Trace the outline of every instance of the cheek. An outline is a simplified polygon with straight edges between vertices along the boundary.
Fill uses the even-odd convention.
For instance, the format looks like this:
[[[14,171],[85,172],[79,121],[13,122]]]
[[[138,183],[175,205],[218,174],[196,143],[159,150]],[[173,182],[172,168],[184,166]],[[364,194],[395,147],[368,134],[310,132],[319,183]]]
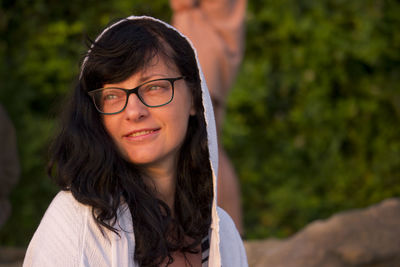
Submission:
[[[111,125],[112,124],[110,120],[107,117],[103,116],[102,120],[104,128],[105,128],[106,132],[110,134],[110,128],[112,128]]]
[[[169,132],[169,138],[171,138],[171,140],[176,140],[173,142],[180,144],[182,143],[186,136],[187,132],[188,125],[190,113],[189,112],[189,107],[187,106],[182,105],[177,108],[174,111],[173,115],[168,117],[169,124],[168,128],[169,128],[168,134]]]
[[[118,121],[109,116],[103,116],[103,124],[106,131],[115,142],[116,140],[118,127],[117,122]]]
[[[109,116],[104,116],[103,119],[103,123],[105,130],[107,133],[111,138],[117,151],[123,158],[128,159],[128,154],[121,141],[119,138],[120,134],[119,130],[120,126],[117,119],[114,118]]]

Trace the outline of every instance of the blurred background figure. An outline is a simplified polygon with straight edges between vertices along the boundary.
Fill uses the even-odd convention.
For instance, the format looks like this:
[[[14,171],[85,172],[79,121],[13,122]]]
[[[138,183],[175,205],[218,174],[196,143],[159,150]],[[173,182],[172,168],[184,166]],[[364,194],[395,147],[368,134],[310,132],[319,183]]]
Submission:
[[[10,215],[11,211],[11,206],[10,202],[8,198],[12,188],[13,188],[17,181],[20,173],[20,168],[18,159],[15,130],[12,123],[3,107],[0,104],[0,228],[2,227]]]
[[[170,0],[171,7],[173,11],[172,23],[177,29],[190,38],[196,48],[198,55],[212,99],[216,120],[218,134],[221,138],[227,95],[234,81],[243,56],[244,38],[244,22],[246,7],[246,0]],[[228,212],[233,219],[240,233],[243,234],[241,202],[240,185],[234,169],[220,141],[219,146],[218,198],[218,205]]]

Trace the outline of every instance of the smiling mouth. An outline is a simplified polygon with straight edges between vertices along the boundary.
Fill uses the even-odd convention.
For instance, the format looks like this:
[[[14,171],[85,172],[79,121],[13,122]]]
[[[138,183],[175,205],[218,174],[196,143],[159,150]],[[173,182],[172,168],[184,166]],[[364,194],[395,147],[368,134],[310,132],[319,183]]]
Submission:
[[[129,137],[135,137],[145,135],[150,134],[157,131],[158,130],[142,130],[144,131],[140,131],[132,133],[126,136]]]

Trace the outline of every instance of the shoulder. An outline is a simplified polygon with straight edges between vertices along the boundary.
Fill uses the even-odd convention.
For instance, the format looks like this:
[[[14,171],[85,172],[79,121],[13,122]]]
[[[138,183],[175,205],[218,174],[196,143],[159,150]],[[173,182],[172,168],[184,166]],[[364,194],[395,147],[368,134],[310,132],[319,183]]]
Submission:
[[[90,208],[90,207],[79,202],[75,199],[71,192],[67,191],[60,191],[54,198],[49,206],[48,211],[47,209],[46,214],[49,213],[56,213],[60,215],[67,215],[71,216],[76,217],[81,215],[91,209]]]
[[[232,227],[236,229],[233,221],[229,215],[225,210],[220,207],[217,207],[217,210],[218,216],[220,220],[220,226],[222,225],[228,227],[230,230]]]
[[[42,219],[38,229],[43,228],[47,231],[51,230],[55,227],[58,233],[61,230],[67,231],[63,234],[77,234],[81,229],[85,220],[87,220],[88,215],[90,215],[91,208],[90,207],[79,202],[73,197],[72,193],[64,191],[61,191],[54,197]]]
[[[60,191],[54,198],[50,204],[43,217],[40,223],[38,230],[44,230],[49,231],[53,230],[53,228],[59,232],[59,230],[78,231],[90,210],[90,207],[82,204],[76,200],[70,192]]]
[[[247,266],[247,259],[242,240],[238,232],[232,219],[223,209],[218,207],[217,210],[219,218],[219,224],[220,246],[221,260],[224,266]]]
[[[219,219],[220,236],[222,236],[227,239],[233,239],[238,242],[242,243],[242,241],[239,233],[232,219],[228,213],[226,211],[219,207],[217,207],[217,211]]]
[[[45,267],[55,266],[59,267],[68,266],[132,266],[133,262],[134,240],[133,229],[130,231],[126,230],[132,228],[129,209],[120,209],[118,215],[118,220],[115,226],[119,231],[118,235],[107,229],[99,227],[92,215],[92,207],[81,203],[76,200],[71,193],[62,191],[57,194],[49,206],[38,227],[28,247],[24,262],[24,267],[36,266]]]
[[[40,223],[28,247],[24,262],[24,266],[77,266],[79,262],[82,248],[83,237],[87,218],[90,214],[90,207],[84,205],[75,200],[71,193],[62,191],[57,194],[49,206]]]

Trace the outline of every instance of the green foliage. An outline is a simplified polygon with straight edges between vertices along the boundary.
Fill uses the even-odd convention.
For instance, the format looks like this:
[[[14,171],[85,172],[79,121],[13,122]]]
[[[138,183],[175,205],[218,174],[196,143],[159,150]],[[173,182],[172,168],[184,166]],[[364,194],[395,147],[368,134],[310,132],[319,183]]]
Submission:
[[[400,4],[395,1],[293,1],[250,1],[248,9],[246,55],[240,75],[230,98],[224,137],[224,143],[232,156],[242,182],[247,238],[290,235],[312,220],[326,217],[340,210],[365,206],[400,194],[399,174],[400,162],[400,131],[398,126],[400,121],[400,36],[396,30],[400,25]]]
[[[22,172],[19,183],[11,195],[13,214],[7,223],[0,231],[0,245],[27,245],[50,201],[58,189],[51,183],[46,174],[47,151],[50,140],[55,131],[55,116],[58,112],[64,97],[72,88],[79,70],[79,61],[87,49],[85,45],[87,37],[93,39],[103,27],[116,18],[125,17],[132,14],[143,14],[152,15],[168,21],[170,14],[168,1],[153,1],[150,6],[146,0],[136,1],[120,0],[111,2],[103,1],[79,1],[75,0],[65,1],[21,1],[2,1],[0,8],[0,56],[1,60],[0,69],[0,102],[8,111],[17,130],[17,136]]]
[[[248,238],[290,235],[314,219],[327,217],[336,211],[365,206],[400,193],[400,134],[398,125],[400,118],[400,35],[397,30],[400,26],[400,5],[397,1],[385,0],[268,1],[250,0],[248,5],[246,53],[242,68],[229,100],[223,141],[232,158],[241,179],[246,233]],[[171,15],[168,0],[147,1],[143,0],[87,1],[2,0],[0,6],[0,101],[9,113],[16,127],[22,171],[20,182],[12,194],[13,215],[0,232],[0,245],[26,245],[31,237],[51,199],[57,191],[45,174],[48,143],[55,131],[55,116],[65,95],[73,85],[79,70],[79,61],[85,51],[86,35],[93,39],[109,21],[132,14],[147,14],[169,21]]]

